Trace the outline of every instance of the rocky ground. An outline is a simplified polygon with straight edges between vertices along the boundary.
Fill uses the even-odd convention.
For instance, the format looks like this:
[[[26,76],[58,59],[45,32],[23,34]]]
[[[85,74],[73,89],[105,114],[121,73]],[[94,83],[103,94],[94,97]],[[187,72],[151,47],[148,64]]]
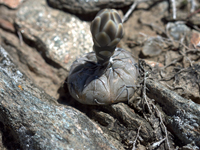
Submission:
[[[33,1],[29,0],[22,1],[18,0],[12,1],[0,0],[0,100],[0,126],[1,132],[0,145],[1,149],[85,149],[151,149],[166,150],[170,149],[189,150],[198,150],[200,146],[200,61],[200,2],[193,0],[189,1],[185,0],[168,1],[162,0],[136,1],[132,0],[110,1],[90,1],[40,0]],[[131,3],[135,6],[124,24],[125,35],[118,46],[131,52],[138,61],[140,76],[138,80],[138,88],[134,96],[126,102],[103,106],[92,106],[80,104],[70,96],[66,82],[70,67],[73,61],[84,54],[92,51],[92,40],[90,32],[90,22],[100,9],[108,7],[116,8],[122,17],[129,11]]]

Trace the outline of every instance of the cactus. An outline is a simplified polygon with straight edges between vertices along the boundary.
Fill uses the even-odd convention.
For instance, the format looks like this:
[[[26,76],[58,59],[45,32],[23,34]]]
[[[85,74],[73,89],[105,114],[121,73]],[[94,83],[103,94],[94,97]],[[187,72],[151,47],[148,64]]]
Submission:
[[[121,39],[123,35],[123,28],[121,19],[117,11],[113,9],[103,9],[98,13],[93,21],[92,20],[91,27],[91,31],[93,39],[94,44],[93,49],[95,51],[98,63],[102,65],[107,65],[109,62],[110,57],[112,56],[117,44],[118,44]]]
[[[68,80],[68,87],[69,91],[73,98],[74,98],[80,102],[85,104],[98,105],[102,105],[116,103],[122,101],[127,101],[134,93],[136,82],[138,75],[138,71],[136,66],[136,62],[130,53],[120,48],[116,47],[119,42],[123,36],[123,29],[121,19],[118,14],[116,10],[112,9],[104,9],[99,12],[91,24],[91,31],[93,39],[94,44],[93,48],[94,52],[89,53],[82,57],[76,60],[72,65],[69,73]]]

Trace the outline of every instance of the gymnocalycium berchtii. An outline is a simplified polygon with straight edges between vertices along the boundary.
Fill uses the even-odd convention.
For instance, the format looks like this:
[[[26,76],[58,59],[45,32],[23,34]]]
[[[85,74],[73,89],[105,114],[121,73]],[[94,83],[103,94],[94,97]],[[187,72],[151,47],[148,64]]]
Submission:
[[[136,86],[136,82],[138,75],[138,71],[136,66],[136,62],[130,53],[121,48],[116,47],[119,42],[123,36],[123,27],[121,19],[117,11],[113,9],[102,9],[96,16],[92,22],[90,28],[94,44],[93,47],[93,52],[91,52],[73,62],[69,74],[67,83],[69,91],[73,98],[84,104],[97,105],[102,105],[114,103],[122,101],[126,101],[133,96]]]

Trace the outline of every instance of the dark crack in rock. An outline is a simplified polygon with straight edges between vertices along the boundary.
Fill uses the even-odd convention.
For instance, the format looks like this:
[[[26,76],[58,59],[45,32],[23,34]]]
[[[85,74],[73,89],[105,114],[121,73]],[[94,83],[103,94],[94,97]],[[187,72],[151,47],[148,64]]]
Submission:
[[[58,69],[53,67],[47,63],[45,61],[37,50],[23,43],[20,44],[19,40],[17,36],[10,33],[7,33],[1,30],[0,31],[0,45],[6,49],[9,54],[13,59],[12,59],[14,64],[16,64],[19,68],[25,74],[30,78],[31,78],[34,83],[38,86],[45,90],[46,93],[55,98],[59,97],[58,96],[57,91],[67,74],[67,72],[65,69],[61,68]]]
[[[115,117],[123,123],[128,129],[133,129],[131,130],[137,131],[140,125],[141,125],[140,135],[142,140],[140,141],[143,141],[144,139],[145,142],[150,141],[153,139],[153,130],[149,123],[144,119],[134,112],[135,111],[126,105],[127,104],[121,103],[117,103],[119,104],[114,104],[109,107],[107,107],[111,114],[115,114],[116,115]]]
[[[32,41],[34,46],[36,46],[46,60],[50,62],[55,66],[59,66],[69,70],[72,62],[79,56],[92,50],[92,40],[89,28],[89,24],[80,20],[76,17],[70,14],[57,10],[51,8],[47,5],[45,0],[39,1],[27,1],[22,5],[18,11],[16,20],[15,21],[20,31],[24,38],[24,39]]]
[[[174,92],[168,89],[162,85],[158,83],[151,80],[147,80],[146,83],[148,89],[147,91],[147,95],[151,98],[155,99],[162,107],[163,111],[169,116],[165,118],[168,120],[168,126],[177,137],[185,144],[189,144],[193,142],[198,146],[200,146],[200,116],[200,105],[190,100],[185,99]]]
[[[198,64],[195,64],[191,67],[186,68],[182,71],[178,70],[180,69],[175,70],[176,75],[176,79],[179,79],[174,81],[177,87],[181,87],[181,88],[175,90],[181,96],[187,99],[190,99],[196,103],[200,104],[200,93],[199,88],[200,80],[200,63],[196,63]]]
[[[72,13],[79,14],[86,14],[93,15],[102,9],[107,8],[123,8],[123,7],[131,5],[135,0],[48,0],[48,2],[50,5],[51,6],[60,9],[66,10]]]
[[[104,134],[98,125],[90,120],[87,116],[75,109],[69,106],[65,106],[57,104],[56,100],[49,96],[42,90],[38,88],[22,73],[16,67],[12,62],[7,52],[0,46],[0,120],[4,125],[10,129],[13,134],[14,139],[19,142],[22,149],[35,149],[33,150],[42,149],[94,149],[124,149],[121,145],[112,138]]]

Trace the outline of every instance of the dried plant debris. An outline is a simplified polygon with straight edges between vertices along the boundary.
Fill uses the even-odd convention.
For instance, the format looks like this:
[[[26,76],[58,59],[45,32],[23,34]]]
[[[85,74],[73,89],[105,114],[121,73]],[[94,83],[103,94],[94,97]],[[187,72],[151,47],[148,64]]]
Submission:
[[[174,78],[173,76],[174,80],[173,83],[171,85],[167,85],[167,87],[174,91],[178,92],[177,93],[185,98],[190,99],[195,102],[200,104],[200,85],[199,87],[200,81],[200,64],[198,63],[199,64],[195,64],[191,67],[183,69],[179,68],[175,69]]]
[[[200,113],[200,106],[192,101],[183,98],[174,92],[170,90],[158,83],[153,81],[154,80],[147,80],[146,85],[148,89],[147,91],[147,95],[151,98],[152,98],[161,105],[163,110],[166,114],[169,117],[166,117],[166,123],[169,129],[185,144],[189,144],[193,142],[198,146],[200,146],[200,133],[199,129],[200,121],[199,117]]]
[[[17,9],[22,2],[24,0],[0,0],[0,6],[2,4],[7,6],[8,7],[13,9]]]
[[[154,138],[154,134],[153,130],[151,126],[145,119],[134,112],[134,110],[127,105],[122,103],[117,103],[119,104],[114,104],[110,106],[103,106],[100,111],[95,110],[91,111],[93,112],[92,120],[93,119],[100,123],[102,128],[105,132],[107,132],[120,141],[127,147],[132,147],[138,130],[138,127],[141,126],[140,128],[140,132],[139,137],[136,144],[140,143],[143,145],[147,146],[149,142],[152,142]]]
[[[199,140],[200,134],[199,130],[200,120],[199,121],[200,106],[196,103],[189,99],[185,99],[179,95],[185,96],[187,95],[183,95],[179,92],[174,92],[165,87],[166,83],[162,81],[162,84],[153,80],[158,80],[160,69],[152,67],[144,62],[146,61],[140,61],[139,64],[141,76],[141,80],[142,88],[141,86],[142,93],[138,94],[142,96],[139,98],[130,99],[129,104],[138,111],[143,113],[145,119],[147,119],[155,130],[154,136],[161,140],[159,140],[151,144],[149,148],[153,149],[157,147],[162,148],[163,141],[166,149],[173,149],[174,138],[171,133],[177,136],[179,140],[182,144],[190,146],[196,149],[200,146]],[[189,92],[191,97],[197,92],[199,96],[199,73],[198,75],[199,70],[199,66],[200,65],[196,64],[191,67],[186,68],[188,69],[183,69],[179,72],[174,73],[175,78],[179,84],[181,89],[184,87],[188,87],[188,92],[191,88],[195,92]],[[174,85],[177,85],[178,83],[174,82]],[[196,99],[193,98],[194,101],[197,102]],[[157,102],[160,106],[156,106]],[[159,133],[159,126],[161,131]],[[186,90],[184,92],[188,94]],[[162,109],[159,109],[161,105]],[[165,86],[161,85],[164,84]],[[154,78],[152,79],[148,78]]]

